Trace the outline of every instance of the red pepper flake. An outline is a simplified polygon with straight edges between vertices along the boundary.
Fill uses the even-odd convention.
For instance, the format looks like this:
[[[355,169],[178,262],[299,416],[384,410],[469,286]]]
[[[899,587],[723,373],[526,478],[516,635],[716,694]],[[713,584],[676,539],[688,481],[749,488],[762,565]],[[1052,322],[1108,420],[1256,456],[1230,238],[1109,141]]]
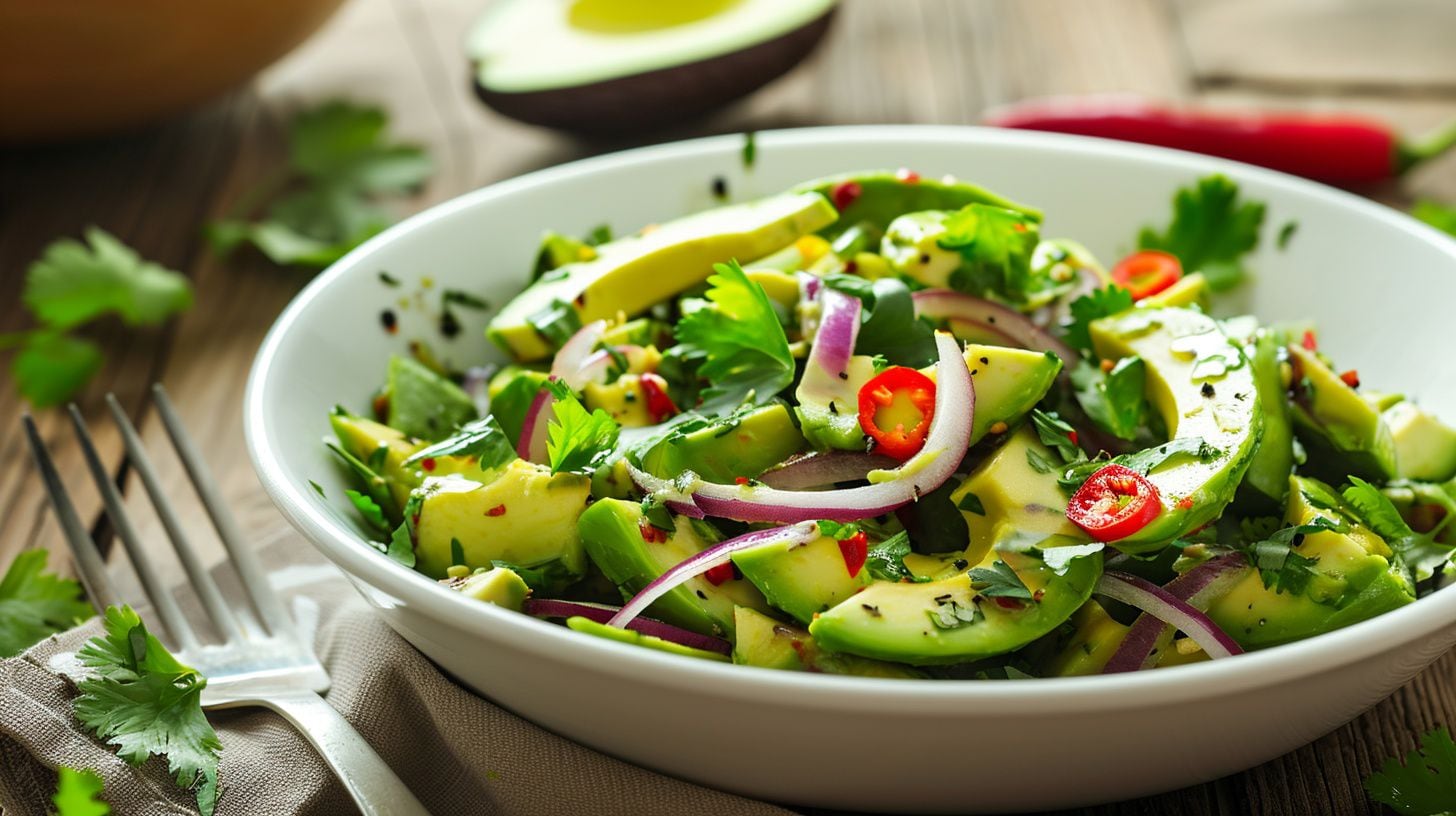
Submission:
[[[379,393],[372,399],[372,409],[376,418],[382,421],[386,419],[389,411],[390,401],[388,394],[384,393]]]
[[[843,181],[831,187],[831,199],[837,210],[843,211],[855,202],[862,193],[862,187],[858,182],[850,181]]]
[[[858,266],[856,260],[850,260],[845,262],[844,273],[852,275],[857,273]]]
[[[1041,602],[1045,594],[1045,589],[1038,589],[1033,592],[1033,600],[1036,602]]]
[[[380,317],[381,323],[386,332],[392,335],[398,333],[398,322],[397,317],[392,310],[387,309],[381,312]]]
[[[907,168],[902,168],[898,169],[895,175],[896,179],[902,183],[911,184],[918,183],[921,179],[920,174]]]
[[[996,596],[991,599],[1003,609],[1016,610],[1023,608],[1023,602],[1019,599],[1000,596]]]
[[[504,504],[500,504],[493,507],[486,511],[486,515],[492,517],[498,517],[504,515],[507,510],[506,506]]]
[[[644,397],[644,403],[650,418],[655,425],[678,414],[679,410],[667,393],[667,381],[655,373],[643,373],[639,379],[639,384]]]
[[[733,563],[729,561],[709,569],[703,573],[703,577],[715,586],[720,586],[727,581],[735,578],[734,567]]]
[[[436,460],[430,456],[420,461],[421,468],[428,472],[434,471],[436,467]]]
[[[850,577],[856,577],[863,567],[867,559],[868,542],[866,534],[861,531],[846,539],[837,542]]]
[[[1190,496],[1185,496],[1176,503],[1176,507],[1181,510],[1190,510],[1194,505],[1194,499]]]
[[[639,521],[639,531],[644,541],[648,543],[662,543],[668,540],[668,532],[651,524],[644,518]]]
[[[1340,379],[1348,386],[1353,389],[1359,388],[1360,384],[1360,379],[1357,370],[1351,369],[1340,374]]]
[[[1076,430],[1072,430],[1067,433],[1067,437],[1073,445],[1079,445],[1079,436]]]
[[[1316,336],[1313,330],[1306,330],[1303,334],[1301,341],[1302,347],[1311,352],[1318,350],[1318,344]]]

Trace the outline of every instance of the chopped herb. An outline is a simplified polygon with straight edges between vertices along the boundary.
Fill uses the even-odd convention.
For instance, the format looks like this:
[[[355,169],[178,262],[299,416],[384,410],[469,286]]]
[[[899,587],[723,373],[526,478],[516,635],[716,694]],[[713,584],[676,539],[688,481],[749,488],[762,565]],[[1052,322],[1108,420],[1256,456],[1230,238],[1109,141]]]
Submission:
[[[613,237],[613,231],[609,224],[600,224],[593,228],[584,236],[583,241],[588,247],[596,247],[611,241]]]
[[[538,333],[555,347],[560,349],[582,326],[580,317],[572,305],[559,299],[554,299],[549,306],[529,316],[526,320]]]
[[[900,531],[884,541],[868,548],[865,567],[876,580],[921,582],[929,580],[918,578],[905,566],[903,559],[911,553],[908,533]]]
[[[817,524],[821,535],[840,541],[849,539],[862,532],[860,525],[853,523],[841,523],[830,520],[819,520]]]
[[[390,528],[382,509],[370,496],[352,489],[346,489],[345,493],[350,502],[354,506],[371,530],[380,533],[388,533]]]
[[[664,501],[654,495],[649,495],[642,500],[641,507],[643,517],[649,525],[659,530],[671,533],[676,529],[672,514]]]
[[[1432,200],[1420,200],[1414,205],[1411,214],[1416,218],[1430,225],[1456,237],[1456,207],[1447,206]]]
[[[1033,426],[1043,444],[1057,452],[1065,464],[1072,464],[1086,459],[1085,455],[1078,445],[1073,441],[1076,437],[1076,431],[1056,414],[1033,409],[1031,415]]]
[[[1069,307],[1072,320],[1065,328],[1065,341],[1076,349],[1091,350],[1092,345],[1089,328],[1091,323],[1095,320],[1123,312],[1133,307],[1134,301],[1129,291],[1116,285],[1109,285],[1104,288],[1095,290],[1074,300]]]
[[[985,617],[978,606],[974,603],[964,606],[947,595],[935,599],[937,606],[926,611],[932,622],[937,628],[946,629],[956,629],[977,623]]]
[[[51,635],[66,630],[92,615],[92,609],[86,601],[81,586],[75,581],[45,572],[47,550],[34,549],[23,552],[12,561],[0,582],[0,658],[14,656]]]
[[[990,568],[977,568],[970,570],[969,575],[972,588],[977,590],[980,595],[987,597],[1003,597],[1031,601],[1033,597],[1032,593],[1013,569],[1004,561],[996,560]]]
[[[1033,469],[1039,473],[1049,473],[1057,469],[1057,465],[1033,449],[1029,448],[1026,451],[1026,458],[1028,463]]]
[[[422,501],[421,495],[417,492],[412,494],[404,509],[404,519],[392,534],[385,552],[387,556],[407,567],[414,568],[416,561],[414,542],[415,518],[418,514]]]
[[[1413,582],[1427,579],[1434,575],[1436,569],[1449,562],[1453,555],[1453,549],[1436,541],[1446,522],[1423,534],[1415,533],[1388,498],[1372,485],[1356,476],[1350,476],[1351,486],[1343,490],[1343,498],[1361,521],[1386,541]],[[1446,519],[1453,518],[1448,507]]]
[[[111,812],[110,807],[97,797],[103,790],[103,779],[91,770],[79,770],[61,765],[58,769],[58,785],[52,801],[56,808],[56,816],[108,816]]]
[[[945,231],[937,242],[941,248],[957,251],[962,257],[962,263],[950,276],[950,287],[979,296],[992,295],[1011,303],[1025,303],[1045,288],[1044,275],[1034,275],[1031,260],[1040,235],[1037,220],[1023,213],[990,205],[973,203],[946,217],[944,224]]]
[[[1138,248],[1162,250],[1177,256],[1187,272],[1203,272],[1212,291],[1225,291],[1239,284],[1246,275],[1241,260],[1258,245],[1266,209],[1264,203],[1240,201],[1238,185],[1220,173],[1201,178],[1194,186],[1179,189],[1173,200],[1173,218],[1168,227],[1161,232],[1152,227],[1145,227],[1138,236]]]
[[[450,542],[451,558],[451,565],[466,565],[466,560],[462,544],[457,537],[452,537]]]
[[[1406,755],[1403,762],[1398,758],[1390,758],[1364,781],[1364,787],[1372,800],[1388,806],[1404,816],[1451,816],[1456,806],[1456,745],[1446,727],[1441,727],[1423,735],[1419,748]]]
[[[1281,227],[1277,235],[1276,242],[1278,249],[1282,251],[1286,249],[1290,241],[1296,233],[1299,226],[1299,221],[1291,220],[1284,223]]]
[[[956,507],[960,510],[982,516],[986,516],[986,511],[981,500],[976,494],[968,492],[962,496]]]
[[[552,473],[572,472],[589,473],[604,462],[614,452],[621,426],[600,408],[588,413],[567,386],[554,382],[547,386],[561,386],[552,390],[555,397],[552,407],[553,416],[547,427],[547,451]]]
[[[427,459],[433,459],[447,456],[476,457],[479,470],[488,471],[504,466],[516,458],[516,450],[493,415],[488,415],[460,426],[453,435],[420,450],[404,460],[403,466],[408,467]],[[382,445],[380,450],[387,450]]]
[[[1144,393],[1146,366],[1141,358],[1135,355],[1118,360],[1111,370],[1105,372],[1098,366],[1081,361],[1072,371],[1070,377],[1076,400],[1091,421],[1103,430],[1121,439],[1132,441],[1145,422],[1147,403]]]
[[[701,351],[704,358],[696,373],[710,383],[702,393],[702,411],[712,413],[736,407],[748,400],[758,404],[771,399],[794,381],[796,367],[782,325],[761,286],[748,278],[737,261],[726,264],[715,264],[706,296],[710,304],[681,318],[675,330],[679,344]]]
[[[309,480],[309,484],[319,497],[323,498],[327,498],[323,487],[313,480]]]
[[[854,347],[857,354],[873,356],[893,364],[917,367],[927,365],[936,359],[933,325],[917,317],[911,291],[905,283],[897,278],[886,277],[871,281],[857,275],[833,274],[823,279],[826,286],[858,298],[862,304],[861,327]]]
[[[380,270],[378,273],[378,278],[383,284],[392,288],[397,288],[401,285],[401,281],[386,270]]]
[[[755,165],[757,153],[756,138],[756,133],[753,131],[748,131],[744,133],[744,137],[741,154],[742,165],[746,169],[752,169]]]
[[[1307,535],[1328,531],[1341,533],[1349,529],[1347,524],[1317,515],[1310,523],[1278,529],[1264,539],[1255,541],[1242,548],[1251,565],[1258,570],[1264,586],[1280,593],[1301,594],[1313,576],[1317,558],[1308,558],[1292,551]],[[1268,527],[1255,523],[1246,523],[1243,528],[1246,536],[1256,535]]]
[[[367,460],[367,463],[370,469],[376,472],[380,472],[385,465],[389,451],[389,447],[385,444],[381,443],[372,450]]]
[[[464,291],[455,289],[445,289],[442,294],[442,302],[446,307],[455,306],[476,310],[488,310],[490,306],[489,302],[479,297]]]

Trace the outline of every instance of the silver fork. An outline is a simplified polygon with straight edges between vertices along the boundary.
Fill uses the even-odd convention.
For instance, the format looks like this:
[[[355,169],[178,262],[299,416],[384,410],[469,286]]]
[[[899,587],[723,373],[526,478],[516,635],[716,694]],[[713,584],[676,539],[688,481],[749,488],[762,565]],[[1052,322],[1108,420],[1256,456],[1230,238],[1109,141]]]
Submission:
[[[282,715],[304,735],[329,765],[365,816],[428,816],[428,812],[354,728],[319,695],[329,689],[329,678],[270,585],[255,552],[246,545],[209,472],[160,385],[153,386],[153,400],[166,431],[220,537],[246,591],[249,610],[236,610],[228,605],[181,528],[179,520],[134,426],[115,397],[107,394],[107,405],[121,432],[127,455],[140,477],[193,588],[222,642],[204,644],[181,610],[141,543],[116,487],[100,459],[78,408],[70,405],[70,416],[115,532],[125,548],[151,606],[165,626],[171,648],[209,679],[201,701],[207,710],[261,705]],[[104,562],[76,512],[30,415],[22,418],[30,447],[90,597],[99,609],[121,602]]]

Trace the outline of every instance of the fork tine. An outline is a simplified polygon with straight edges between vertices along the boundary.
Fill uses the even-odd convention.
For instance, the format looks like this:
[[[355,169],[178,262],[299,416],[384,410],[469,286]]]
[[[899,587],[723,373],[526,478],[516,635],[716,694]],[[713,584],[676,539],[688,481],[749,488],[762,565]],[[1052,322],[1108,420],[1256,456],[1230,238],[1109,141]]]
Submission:
[[[146,451],[135,427],[114,394],[107,393],[106,401],[114,420],[121,431],[124,446],[132,464],[136,469],[173,546],[199,597],[225,641],[243,636],[238,619],[225,602],[219,589],[186,537],[170,500],[164,492],[152,461]]]
[[[62,482],[31,415],[26,412],[21,418],[33,458],[41,474],[50,502],[65,535],[82,582],[93,605],[101,613],[106,607],[119,604],[121,599],[110,578],[104,561],[91,537],[85,530]]]
[[[254,608],[270,633],[277,636],[293,633],[293,624],[284,606],[269,584],[267,576],[253,550],[246,545],[236,521],[229,511],[205,463],[174,409],[163,387],[159,383],[153,385],[153,399],[162,422],[188,474],[236,568],[238,575],[248,594]]]
[[[75,404],[70,404],[69,412],[85,457],[114,528],[124,545],[146,593],[174,640],[174,646],[185,652],[195,650],[199,644],[195,634],[180,609],[175,599],[161,580],[147,554],[141,546],[137,534],[116,487],[97,453],[83,417]]]

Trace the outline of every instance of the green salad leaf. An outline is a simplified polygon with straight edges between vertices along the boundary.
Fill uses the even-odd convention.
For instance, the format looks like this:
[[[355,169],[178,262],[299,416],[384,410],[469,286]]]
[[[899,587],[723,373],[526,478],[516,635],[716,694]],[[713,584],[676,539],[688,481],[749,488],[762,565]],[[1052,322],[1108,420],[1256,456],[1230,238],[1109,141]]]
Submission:
[[[710,383],[702,393],[702,412],[713,413],[734,408],[746,401],[763,404],[794,381],[795,365],[783,328],[767,296],[759,285],[748,278],[739,263],[715,264],[706,297],[710,304],[682,317],[675,330],[679,343],[701,353],[704,358],[696,373]]]
[[[1349,477],[1350,484],[1341,495],[1359,520],[1384,539],[1415,582],[1433,577],[1436,569],[1449,562],[1453,555],[1453,549],[1436,541],[1436,537],[1446,523],[1424,534],[1415,533],[1386,495],[1365,480],[1353,475]],[[1448,508],[1447,520],[1451,517]]]
[[[205,816],[212,814],[217,799],[218,763],[222,744],[201,710],[201,695],[207,681],[200,673],[180,662],[151,634],[130,606],[109,607],[104,614],[106,635],[90,640],[77,656],[93,673],[77,683],[80,693],[73,704],[76,717],[103,740],[116,747],[121,759],[138,766],[154,754],[166,757],[170,774],[179,786],[195,790],[198,807]]]
[[[1144,362],[1138,355],[1120,359],[1109,371],[1104,372],[1101,367],[1083,361],[1073,368],[1070,376],[1075,398],[1089,419],[1101,429],[1121,439],[1131,441],[1145,424],[1148,403],[1143,395],[1147,369]]]
[[[939,247],[957,251],[962,257],[962,264],[950,275],[950,288],[978,295],[993,295],[1010,303],[1024,303],[1043,286],[1032,273],[1032,256],[1039,239],[1039,225],[1037,220],[1023,213],[990,205],[973,203],[949,215],[944,222],[945,231],[938,241]]]
[[[447,456],[475,457],[481,470],[487,471],[503,466],[516,458],[515,448],[493,415],[488,415],[460,426],[453,435],[418,451],[405,460],[403,464],[409,466],[426,459]]]
[[[937,358],[933,325],[916,316],[911,290],[903,281],[895,278],[882,278],[872,281],[853,275],[835,274],[825,277],[824,285],[861,299],[863,310],[855,350],[857,354],[882,357],[889,364],[919,368],[929,364]]]
[[[1029,601],[1033,600],[1032,592],[1009,565],[999,559],[989,568],[974,568],[969,571],[971,585],[982,597],[1002,597]]]
[[[1388,806],[1403,816],[1451,816],[1456,813],[1456,744],[1446,727],[1440,727],[1424,735],[1418,748],[1405,755],[1403,763],[1399,757],[1389,759],[1365,780],[1364,787],[1372,800]]]
[[[606,461],[615,450],[621,427],[601,408],[588,413],[568,387],[559,382],[552,382],[548,384],[555,399],[552,406],[553,418],[547,426],[547,451],[552,473],[571,472],[589,473]]]
[[[1195,186],[1179,188],[1173,199],[1173,219],[1162,231],[1150,226],[1143,228],[1138,237],[1138,249],[1160,250],[1178,256],[1186,272],[1202,272],[1213,291],[1225,291],[1239,284],[1246,275],[1241,259],[1257,247],[1267,208],[1262,202],[1241,201],[1238,185],[1221,173],[1199,179]]]
[[[86,601],[81,586],[75,581],[45,572],[47,553],[44,549],[25,551],[15,558],[0,581],[0,657],[9,657],[18,654],[49,636],[71,627],[92,615],[92,609]]]
[[[1069,306],[1072,321],[1065,327],[1065,341],[1075,348],[1088,351],[1092,348],[1089,327],[1094,320],[1120,313],[1133,307],[1134,301],[1129,291],[1115,284],[1095,290],[1074,300]]]
[[[1256,568],[1266,589],[1273,589],[1278,593],[1302,594],[1313,576],[1318,559],[1303,556],[1293,551],[1309,535],[1322,532],[1346,532],[1348,524],[1317,515],[1310,523],[1278,528],[1278,520],[1272,519],[1246,521],[1241,526],[1246,538],[1253,539],[1242,548],[1251,565]]]
[[[911,553],[908,533],[902,530],[885,540],[868,548],[865,567],[876,580],[919,582],[904,564],[904,558]]]

